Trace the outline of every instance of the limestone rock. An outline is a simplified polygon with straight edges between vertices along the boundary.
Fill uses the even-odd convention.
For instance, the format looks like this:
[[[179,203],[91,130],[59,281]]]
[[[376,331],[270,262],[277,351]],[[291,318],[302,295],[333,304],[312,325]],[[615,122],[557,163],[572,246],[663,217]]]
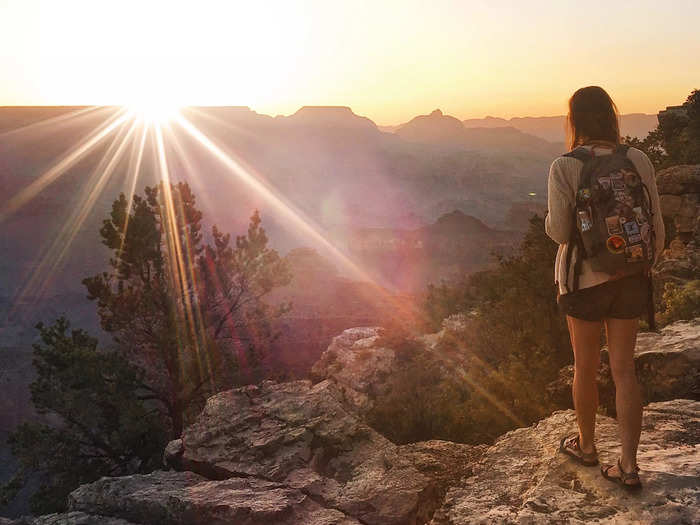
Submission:
[[[681,208],[682,204],[682,197],[678,195],[664,194],[660,196],[660,205],[663,217],[673,217],[678,214]]]
[[[481,451],[480,447],[437,441],[398,447],[367,426],[356,413],[348,410],[335,386],[328,379],[314,385],[307,380],[282,383],[266,381],[259,386],[251,385],[218,394],[210,398],[198,419],[183,434],[180,442],[167,447],[174,454],[165,458],[175,468],[196,472],[213,480],[243,476],[259,478],[296,490],[312,499],[368,524],[418,523],[426,521],[440,504],[447,487],[468,473],[472,461]]]
[[[571,410],[557,412],[533,426],[509,432],[493,445],[474,468],[474,475],[448,491],[443,506],[434,514],[431,525],[455,525],[501,523],[505,524],[598,523],[640,523],[671,524],[700,522],[700,433],[700,402],[688,400],[674,400],[646,406],[638,458],[643,489],[638,495],[630,494],[602,477],[598,467],[583,467],[556,451],[561,437],[576,430],[575,415]],[[602,463],[613,463],[620,453],[616,422],[611,418],[598,416],[596,443]]]
[[[671,282],[681,284],[693,279],[697,279],[700,274],[700,211],[700,165],[679,165],[659,171],[657,175],[657,185],[660,196],[661,210],[666,228],[667,249],[662,253],[656,266],[653,270],[655,295],[660,299],[666,282]]]
[[[656,179],[659,194],[663,194],[680,195],[690,193],[700,193],[700,165],[678,165],[658,171]]]
[[[667,326],[658,333],[650,332],[639,333],[635,352],[635,362],[638,379],[646,403],[681,398],[700,400],[700,317],[690,321],[680,321]],[[615,390],[608,362],[607,350],[605,347],[601,356],[602,366],[598,377],[600,405],[610,414],[615,414]],[[557,405],[563,407],[572,407],[571,386],[573,379],[573,365],[562,370],[558,379],[548,386],[549,393]]]
[[[252,477],[238,477],[217,481],[212,481],[190,472],[156,471],[150,474],[119,477],[104,477],[93,483],[81,486],[70,494],[69,503],[71,509],[123,518],[139,523],[170,525],[184,525],[265,524],[274,523],[282,525],[307,523],[312,525],[355,524],[359,522],[334,509],[327,509],[304,494],[283,484]]]
[[[388,392],[390,385],[389,380],[392,374],[396,373],[401,364],[397,359],[395,350],[379,345],[379,339],[384,329],[376,328],[357,328],[346,330],[339,336],[335,338],[312,369],[311,378],[316,381],[329,380],[339,391],[342,401],[352,410],[362,415],[367,414],[374,406],[375,400]],[[468,328],[469,315],[457,314],[444,319],[440,331],[432,334],[425,334],[415,339],[422,352],[432,352],[435,360],[439,363],[441,372],[446,376],[452,375],[456,366],[464,365],[460,355],[448,355],[442,350],[438,349],[439,344],[445,337],[461,339]]]
[[[363,414],[372,408],[374,398],[383,393],[386,386],[386,378],[394,369],[395,354],[394,350],[376,345],[383,329],[376,327],[369,328],[354,328],[343,331],[341,335],[335,337],[329,346],[312,368],[310,377],[317,381],[329,379],[335,384],[344,401],[351,407]]]
[[[653,269],[654,287],[655,300],[658,301],[663,297],[664,288],[666,283],[670,282],[681,286],[690,281],[700,277],[700,251],[693,245],[689,244],[684,246],[681,256],[675,259],[670,249],[666,249],[661,259]],[[675,255],[678,255],[680,251],[676,250]]]

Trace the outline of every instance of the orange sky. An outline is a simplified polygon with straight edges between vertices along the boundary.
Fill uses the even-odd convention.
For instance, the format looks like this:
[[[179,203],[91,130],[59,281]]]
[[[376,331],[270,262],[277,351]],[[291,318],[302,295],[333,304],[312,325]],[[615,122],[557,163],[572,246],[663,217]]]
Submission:
[[[700,88],[700,38],[697,24],[700,19],[700,3],[694,0],[618,2],[512,1],[315,0],[289,1],[65,0],[0,0],[0,105],[109,104],[245,105],[265,114],[289,114],[303,105],[347,105],[380,124],[395,124],[438,108],[460,118],[495,116],[533,116],[565,114],[567,97],[578,87],[597,83],[609,91],[623,113],[654,113],[668,105],[682,103],[693,88]]]

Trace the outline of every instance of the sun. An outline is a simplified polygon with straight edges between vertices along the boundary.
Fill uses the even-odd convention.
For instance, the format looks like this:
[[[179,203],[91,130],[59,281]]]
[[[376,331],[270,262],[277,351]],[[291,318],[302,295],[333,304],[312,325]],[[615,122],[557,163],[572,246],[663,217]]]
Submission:
[[[133,118],[141,121],[146,124],[166,124],[172,121],[179,115],[182,105],[177,104],[166,100],[160,100],[153,98],[132,102],[125,107]]]

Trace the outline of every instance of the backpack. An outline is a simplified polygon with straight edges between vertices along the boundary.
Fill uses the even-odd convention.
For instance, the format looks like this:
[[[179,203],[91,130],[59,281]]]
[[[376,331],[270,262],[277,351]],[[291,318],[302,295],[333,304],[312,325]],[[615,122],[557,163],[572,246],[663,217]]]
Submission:
[[[612,153],[598,156],[583,147],[578,147],[564,155],[584,162],[576,195],[575,220],[572,224],[570,246],[577,245],[579,256],[574,266],[574,291],[578,290],[579,278],[582,259],[588,260],[593,270],[619,277],[639,273],[647,273],[654,261],[654,243],[653,216],[648,188],[644,184],[635,166],[627,156],[629,146],[621,144],[616,147]],[[567,276],[570,268],[572,249],[568,249],[566,258]]]

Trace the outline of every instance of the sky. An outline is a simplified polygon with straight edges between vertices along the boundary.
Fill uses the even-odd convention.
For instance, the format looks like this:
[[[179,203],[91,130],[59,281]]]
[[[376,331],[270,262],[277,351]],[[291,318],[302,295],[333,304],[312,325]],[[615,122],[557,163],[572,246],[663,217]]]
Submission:
[[[303,105],[345,105],[380,124],[396,124],[438,108],[459,118],[565,115],[567,99],[579,86],[600,85],[610,93],[622,113],[655,113],[668,105],[681,104],[693,89],[700,88],[700,3],[696,0],[622,1],[388,0],[185,1],[171,0],[0,0],[0,105],[245,105],[263,114],[291,114]]]

